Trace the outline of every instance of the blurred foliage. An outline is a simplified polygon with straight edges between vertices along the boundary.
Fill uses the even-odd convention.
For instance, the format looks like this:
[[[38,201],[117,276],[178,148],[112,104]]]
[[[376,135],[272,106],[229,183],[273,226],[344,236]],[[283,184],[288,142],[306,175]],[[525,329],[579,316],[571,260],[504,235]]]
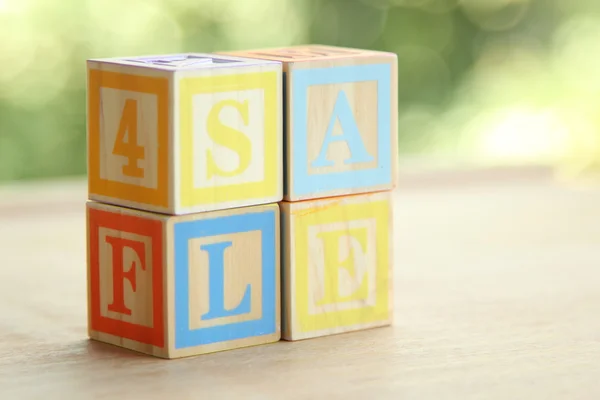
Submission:
[[[0,0],[0,180],[22,179],[86,173],[85,134],[85,60],[89,58],[189,52],[199,52],[316,43],[392,51],[399,55],[399,149],[401,154],[454,159],[486,164],[549,163],[563,167],[569,173],[579,173],[600,164],[600,59],[598,55],[600,40],[600,0],[126,0]]]

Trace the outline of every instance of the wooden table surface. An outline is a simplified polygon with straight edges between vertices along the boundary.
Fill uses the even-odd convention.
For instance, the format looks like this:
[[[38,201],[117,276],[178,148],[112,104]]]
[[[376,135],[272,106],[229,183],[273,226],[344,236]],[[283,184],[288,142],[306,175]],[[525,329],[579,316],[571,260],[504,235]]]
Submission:
[[[544,171],[496,172],[403,176],[395,197],[396,261],[395,323],[393,327],[291,343],[285,342],[178,360],[159,360],[86,339],[85,245],[84,204],[86,196],[84,181],[59,182],[0,188],[0,399],[298,399],[586,399],[600,399],[600,189],[579,189],[557,185]]]

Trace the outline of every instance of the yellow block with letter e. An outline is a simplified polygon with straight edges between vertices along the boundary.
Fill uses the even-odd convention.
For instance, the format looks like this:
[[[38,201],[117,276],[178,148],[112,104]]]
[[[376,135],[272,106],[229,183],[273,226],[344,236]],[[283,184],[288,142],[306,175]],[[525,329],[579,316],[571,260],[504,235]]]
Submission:
[[[287,340],[297,340],[388,325],[392,322],[392,225],[391,196],[389,192],[367,194],[300,202],[282,202],[282,230],[284,247],[283,270],[283,338]]]

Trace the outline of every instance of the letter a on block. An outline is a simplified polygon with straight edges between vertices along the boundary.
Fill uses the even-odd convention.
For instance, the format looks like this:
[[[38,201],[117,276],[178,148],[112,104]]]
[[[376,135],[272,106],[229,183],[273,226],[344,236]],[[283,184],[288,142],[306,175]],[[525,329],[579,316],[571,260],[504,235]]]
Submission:
[[[230,177],[238,175],[242,173],[247,169],[251,162],[251,142],[248,137],[241,132],[228,126],[223,124],[219,118],[222,109],[226,107],[234,107],[239,113],[245,125],[249,125],[249,111],[248,100],[242,103],[235,100],[223,100],[215,105],[208,114],[207,129],[207,133],[215,143],[229,148],[236,152],[239,158],[238,167],[231,171],[224,171],[217,165],[210,149],[207,149],[207,178],[209,179],[216,175],[226,177]]]
[[[105,241],[110,244],[112,248],[113,291],[113,302],[108,305],[108,310],[127,315],[131,315],[132,311],[125,305],[124,290],[124,281],[128,280],[134,292],[136,291],[136,263],[134,260],[129,268],[126,272],[123,263],[123,255],[125,247],[133,250],[140,261],[140,268],[145,271],[145,264],[144,243],[119,237],[107,236]]]
[[[326,305],[358,300],[365,300],[368,296],[368,279],[366,275],[362,278],[358,288],[348,295],[344,296],[340,296],[340,281],[339,277],[342,269],[346,270],[351,277],[357,279],[356,262],[356,253],[357,248],[364,254],[367,250],[367,228],[358,228],[356,229],[329,231],[320,233],[317,237],[323,240],[325,264],[325,269],[324,296],[316,305]],[[339,259],[340,249],[340,244],[343,240],[347,240],[350,249],[348,257],[343,261]]]
[[[225,250],[233,245],[231,241],[202,245],[200,250],[207,251],[209,260],[209,311],[200,317],[203,320],[207,320],[232,316],[249,313],[251,310],[251,286],[247,285],[240,303],[234,308],[229,310],[225,308],[225,293],[224,270],[224,260]]]
[[[344,91],[340,89],[333,111],[319,155],[312,163],[312,167],[326,167],[333,166],[334,162],[327,159],[327,152],[330,144],[338,141],[342,141],[346,142],[351,154],[350,158],[346,159],[344,163],[349,164],[373,161],[373,156],[369,154],[363,142],[356,122],[346,95]],[[343,135],[333,135],[334,126],[338,119],[343,131]]]

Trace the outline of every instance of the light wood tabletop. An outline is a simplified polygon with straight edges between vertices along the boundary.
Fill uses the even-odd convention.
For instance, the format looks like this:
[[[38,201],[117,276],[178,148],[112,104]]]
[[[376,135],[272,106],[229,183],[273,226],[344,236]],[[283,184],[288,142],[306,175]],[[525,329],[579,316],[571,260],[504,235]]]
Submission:
[[[395,196],[395,324],[391,327],[296,342],[284,342],[176,360],[160,360],[86,339],[85,214],[86,187],[83,180],[0,187],[0,399],[328,399],[600,399],[600,188],[575,188],[557,184],[545,170],[501,171],[403,175]]]

